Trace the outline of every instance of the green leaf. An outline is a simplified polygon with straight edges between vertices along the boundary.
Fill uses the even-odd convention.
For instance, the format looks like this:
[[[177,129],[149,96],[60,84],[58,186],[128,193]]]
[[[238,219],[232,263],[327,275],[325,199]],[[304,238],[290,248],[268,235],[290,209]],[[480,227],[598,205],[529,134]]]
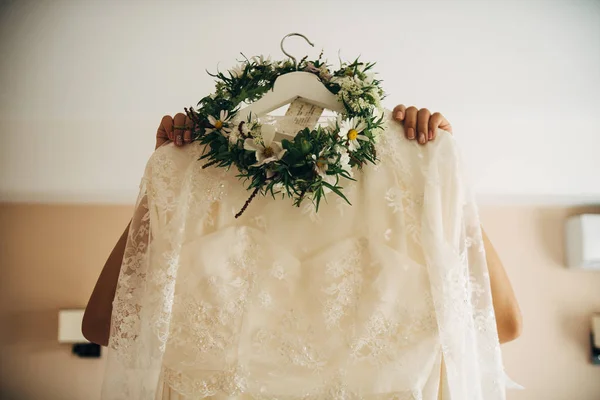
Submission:
[[[324,181],[323,180],[322,184],[330,189],[335,193],[342,198],[350,205],[352,205],[349,201],[345,196],[338,188],[342,188],[341,187],[335,186],[332,185]]]

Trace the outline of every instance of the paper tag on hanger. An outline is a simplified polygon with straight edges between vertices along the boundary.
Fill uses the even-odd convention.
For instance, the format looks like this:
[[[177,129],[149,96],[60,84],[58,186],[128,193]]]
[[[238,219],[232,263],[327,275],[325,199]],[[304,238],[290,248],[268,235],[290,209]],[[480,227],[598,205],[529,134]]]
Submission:
[[[296,130],[301,130],[307,127],[310,129],[315,129],[319,119],[323,113],[324,109],[298,98],[291,103],[285,114],[285,115],[294,117],[293,120],[293,128]]]

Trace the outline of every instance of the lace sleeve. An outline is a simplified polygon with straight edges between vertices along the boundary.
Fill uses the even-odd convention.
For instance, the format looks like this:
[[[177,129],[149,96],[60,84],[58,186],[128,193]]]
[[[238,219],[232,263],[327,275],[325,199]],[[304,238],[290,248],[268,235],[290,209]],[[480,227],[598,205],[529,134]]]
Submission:
[[[130,377],[128,373],[136,364],[135,354],[140,350],[138,341],[141,322],[141,308],[139,300],[146,282],[146,277],[149,263],[150,223],[150,214],[148,205],[147,184],[145,175],[140,185],[140,190],[131,222],[116,290],[112,306],[112,311],[108,349],[107,371],[112,372],[105,374],[102,398],[111,398],[110,388],[121,387],[126,387],[126,382]]]
[[[491,294],[489,278],[478,211],[468,183],[468,176],[462,164],[462,158],[454,140],[450,135],[440,135],[440,141],[431,155],[425,179],[424,206],[422,225],[422,240],[428,267],[443,354],[446,365],[448,384],[453,398],[466,399],[499,400],[505,398],[505,379]]]
[[[148,248],[150,232],[150,220],[145,180],[140,186],[140,193],[131,222],[114,300],[110,333],[109,348],[116,348],[123,346],[125,342],[133,340],[138,327],[139,319],[139,308],[127,300],[138,297],[136,291],[142,287],[148,263]]]
[[[102,392],[102,398],[114,400],[153,399],[159,381],[171,319],[181,246],[186,230],[190,230],[195,234],[202,235],[202,223],[185,225],[192,216],[198,214],[201,222],[208,218],[206,188],[218,185],[218,179],[210,185],[201,176],[200,171],[202,164],[196,161],[202,152],[199,146],[189,145],[184,149],[175,149],[172,145],[158,148],[148,161],[140,187],[140,191],[131,224],[113,304],[107,366]]]
[[[157,150],[148,161],[140,186],[140,190],[130,228],[113,304],[107,368],[101,398],[112,399],[139,399],[152,398],[158,381],[164,348],[164,343],[169,321],[168,316],[172,302],[177,264],[169,235],[159,234],[176,207],[181,180],[176,172],[185,167],[188,157],[186,152],[174,152],[166,146]]]

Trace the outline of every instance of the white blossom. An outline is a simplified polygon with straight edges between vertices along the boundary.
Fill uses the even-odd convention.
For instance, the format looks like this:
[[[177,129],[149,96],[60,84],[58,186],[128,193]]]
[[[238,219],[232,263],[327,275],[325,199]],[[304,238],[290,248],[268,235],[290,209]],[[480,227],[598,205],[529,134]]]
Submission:
[[[369,139],[363,135],[359,135],[366,127],[365,122],[359,119],[354,117],[349,119],[343,120],[340,125],[340,131],[337,133],[340,137],[348,141],[348,149],[351,151],[355,151],[359,149],[360,145],[359,140],[365,141],[369,141]]]
[[[326,158],[324,156],[325,150],[322,150],[318,156],[314,154],[312,156],[314,163],[314,169],[316,173],[320,176],[322,180],[330,185],[335,186],[337,182],[336,176],[331,174],[326,174],[329,168],[329,164],[335,163],[336,159],[332,157]],[[331,192],[331,189],[324,185],[323,189],[325,194]]]
[[[257,140],[248,138],[244,143],[244,149],[255,152],[257,163],[253,164],[252,167],[256,167],[276,161],[280,160],[286,152],[282,147],[281,143],[273,141],[275,134],[275,127],[268,125],[263,125],[261,128],[261,139],[257,144]]]
[[[218,118],[211,115],[208,116],[208,121],[213,128],[206,129],[206,133],[211,133],[215,131],[219,131],[226,136],[231,130],[229,126],[229,121],[230,117],[228,111],[222,109]]]

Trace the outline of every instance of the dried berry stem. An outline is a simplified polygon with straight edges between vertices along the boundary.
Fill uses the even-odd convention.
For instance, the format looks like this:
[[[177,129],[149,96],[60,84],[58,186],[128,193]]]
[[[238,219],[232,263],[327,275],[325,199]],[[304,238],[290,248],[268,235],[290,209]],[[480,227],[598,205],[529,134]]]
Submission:
[[[251,202],[261,189],[261,186],[259,186],[255,188],[255,189],[247,200],[242,208],[235,216],[236,219],[242,215],[245,211]]]
[[[215,159],[216,160],[213,160],[202,166],[202,170],[203,169],[207,168],[218,163],[219,161]]]

